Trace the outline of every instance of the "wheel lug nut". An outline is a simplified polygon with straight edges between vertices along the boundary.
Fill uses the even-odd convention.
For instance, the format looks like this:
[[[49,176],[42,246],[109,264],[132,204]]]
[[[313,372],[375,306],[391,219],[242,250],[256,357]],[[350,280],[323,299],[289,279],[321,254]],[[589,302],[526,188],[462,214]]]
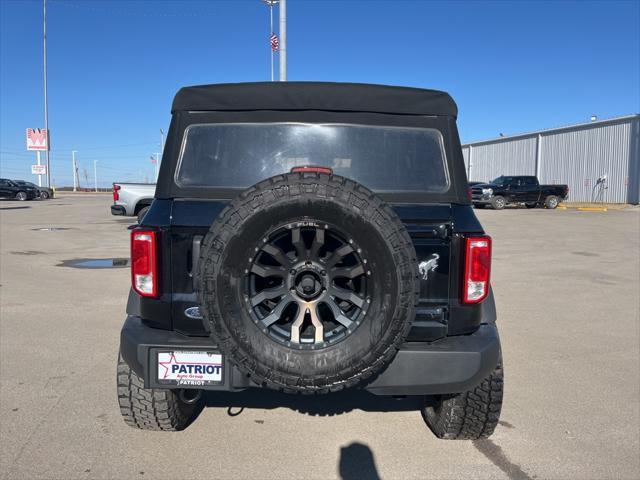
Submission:
[[[326,271],[324,270],[322,270],[321,273],[321,275],[325,276],[326,275]]]
[[[296,270],[295,269],[291,269],[290,272],[291,275],[295,275],[296,274]]]

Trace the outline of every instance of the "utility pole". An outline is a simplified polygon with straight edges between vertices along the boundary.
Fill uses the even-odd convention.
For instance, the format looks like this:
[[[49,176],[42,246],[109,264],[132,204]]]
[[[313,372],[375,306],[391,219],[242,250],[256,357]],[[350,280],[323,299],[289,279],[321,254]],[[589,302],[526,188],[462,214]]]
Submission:
[[[82,189],[81,188],[80,183],[79,169],[79,165],[76,161],[75,167],[75,171],[77,186],[78,190]]]
[[[154,183],[157,183],[157,181],[159,174],[159,167],[161,156],[160,158],[160,153],[156,153],[155,175],[155,179]]]
[[[77,175],[77,169],[76,164],[75,155],[78,151],[74,150],[70,153],[72,153],[72,160],[73,180],[73,191],[76,192],[77,190],[77,179],[76,181]]]
[[[98,188],[97,173],[97,160],[95,160],[93,161],[94,165],[94,176],[95,192],[98,192]]]
[[[162,128],[160,128],[161,140],[160,146],[162,154],[163,154],[164,150],[164,132]]]
[[[287,81],[287,60],[286,56],[287,52],[286,39],[286,0],[279,0],[279,19],[280,23],[279,30],[280,35],[279,56],[280,81]]]
[[[43,0],[43,35],[44,53],[43,57],[44,71],[44,99],[45,121],[45,128],[47,136],[46,162],[47,170],[47,186],[51,187],[50,157],[49,153],[50,147],[50,135],[48,121],[48,101],[47,78],[47,61],[46,38],[46,0]]]

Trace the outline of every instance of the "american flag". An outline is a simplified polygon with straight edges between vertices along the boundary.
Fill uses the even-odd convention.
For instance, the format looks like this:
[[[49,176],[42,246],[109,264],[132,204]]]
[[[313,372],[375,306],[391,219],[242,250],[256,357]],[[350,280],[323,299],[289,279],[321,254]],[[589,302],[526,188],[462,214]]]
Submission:
[[[278,51],[279,47],[279,43],[278,38],[276,34],[272,33],[270,37],[270,42],[272,51],[274,52]]]
[[[151,164],[155,164],[157,163],[157,159],[155,157],[151,156],[150,155],[150,160]]]

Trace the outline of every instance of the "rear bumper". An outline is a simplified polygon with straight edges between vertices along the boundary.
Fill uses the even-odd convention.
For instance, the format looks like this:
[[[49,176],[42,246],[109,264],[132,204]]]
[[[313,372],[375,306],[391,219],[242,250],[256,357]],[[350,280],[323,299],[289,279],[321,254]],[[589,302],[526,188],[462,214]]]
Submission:
[[[361,387],[377,395],[419,395],[457,393],[465,391],[479,384],[497,365],[500,354],[500,342],[496,324],[483,324],[476,332],[470,335],[447,337],[432,343],[405,343],[390,365],[372,381]],[[201,350],[219,352],[207,337],[191,337],[176,332],[147,327],[138,316],[128,316],[122,329],[120,349],[125,362],[143,379],[147,388],[168,388],[157,382],[156,354],[158,350]],[[237,391],[257,386],[234,366],[227,363],[223,377],[223,385],[205,387],[210,390]]]
[[[126,211],[124,206],[120,205],[113,204],[110,208],[111,208],[111,214],[114,215],[121,216],[126,215]]]

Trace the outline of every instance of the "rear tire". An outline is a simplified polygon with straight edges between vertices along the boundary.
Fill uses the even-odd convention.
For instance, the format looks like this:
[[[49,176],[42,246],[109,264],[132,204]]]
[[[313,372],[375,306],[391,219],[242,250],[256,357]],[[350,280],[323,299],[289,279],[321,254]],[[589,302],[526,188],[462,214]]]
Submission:
[[[16,194],[15,198],[20,201],[26,201],[28,198],[28,194],[27,196],[26,192],[21,191]]]
[[[505,208],[506,204],[504,197],[500,196],[496,196],[491,199],[491,204],[493,209],[496,210],[501,210]]]
[[[544,203],[545,207],[549,209],[554,209],[558,207],[559,201],[558,197],[551,195],[546,198]]]
[[[50,198],[50,197],[49,193],[45,191],[41,191],[40,196],[40,197],[42,200],[46,200]]]
[[[188,426],[198,414],[203,404],[202,399],[188,404],[182,401],[178,394],[178,390],[162,389],[150,389],[144,388],[144,382],[126,363],[120,354],[118,359],[117,376],[118,401],[121,413],[126,424],[132,427],[144,430],[165,431],[177,431],[182,430]]]
[[[454,395],[442,396],[438,398],[427,398],[422,413],[424,421],[438,438],[449,440],[474,440],[482,438],[487,438],[494,432],[499,420],[503,396],[503,375],[502,360],[494,370],[494,371],[476,387],[468,391]]]
[[[138,212],[137,217],[138,224],[141,224],[145,216],[149,209],[149,206],[143,208]]]

